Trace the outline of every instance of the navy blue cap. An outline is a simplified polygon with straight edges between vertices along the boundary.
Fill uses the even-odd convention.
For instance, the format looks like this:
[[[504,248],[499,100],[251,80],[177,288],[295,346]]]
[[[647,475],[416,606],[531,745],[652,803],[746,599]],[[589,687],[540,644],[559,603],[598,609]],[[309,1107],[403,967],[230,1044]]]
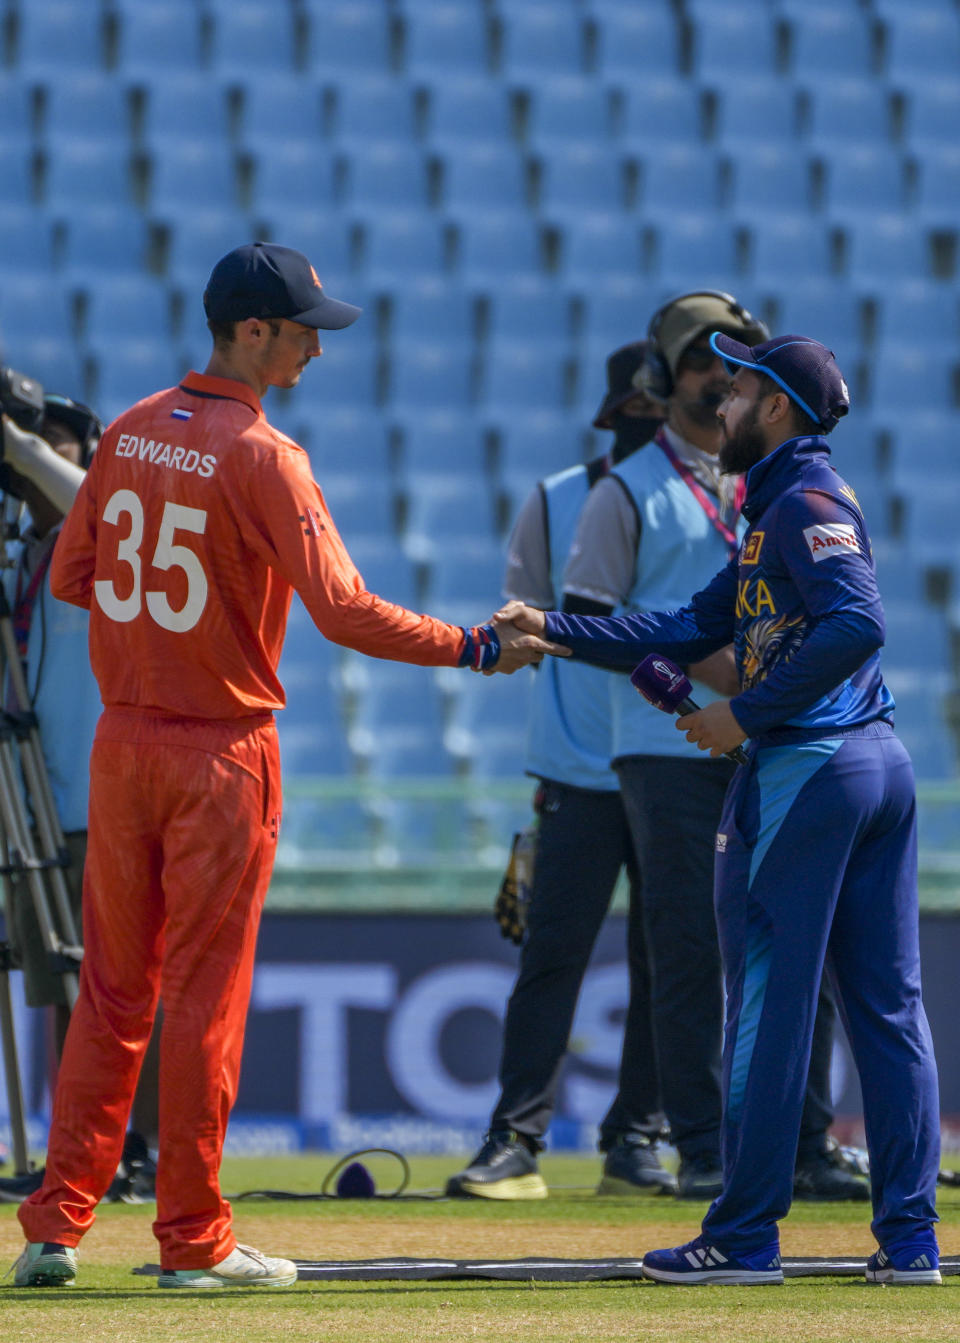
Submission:
[[[313,328],[342,329],[353,323],[361,313],[360,308],[327,296],[314,268],[302,253],[276,244],[258,242],[238,247],[222,258],[213,269],[203,299],[207,319],[214,321],[241,321],[247,318],[284,318]]]
[[[798,335],[783,335],[751,347],[743,344],[719,332],[714,332],[710,339],[711,346],[722,359],[732,375],[738,365],[768,376],[827,434],[850,409],[849,390],[831,350],[811,338]]]

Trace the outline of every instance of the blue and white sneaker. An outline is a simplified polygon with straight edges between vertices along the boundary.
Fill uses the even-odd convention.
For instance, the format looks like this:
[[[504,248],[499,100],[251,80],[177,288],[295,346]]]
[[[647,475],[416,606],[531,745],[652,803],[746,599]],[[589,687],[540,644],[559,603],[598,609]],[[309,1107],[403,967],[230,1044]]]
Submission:
[[[77,1266],[77,1249],[58,1243],[28,1243],[15,1264],[14,1284],[19,1287],[71,1286],[76,1278]]]
[[[941,1285],[942,1279],[939,1269],[939,1254],[935,1239],[931,1236],[926,1236],[887,1250],[882,1247],[868,1259],[865,1274],[867,1283],[898,1285]]]
[[[644,1255],[642,1262],[642,1276],[655,1281],[682,1284],[713,1284],[728,1283],[738,1285],[782,1284],[784,1280],[778,1243],[774,1243],[764,1249],[735,1256],[724,1252],[701,1236],[688,1243],[674,1248],[654,1251]]]

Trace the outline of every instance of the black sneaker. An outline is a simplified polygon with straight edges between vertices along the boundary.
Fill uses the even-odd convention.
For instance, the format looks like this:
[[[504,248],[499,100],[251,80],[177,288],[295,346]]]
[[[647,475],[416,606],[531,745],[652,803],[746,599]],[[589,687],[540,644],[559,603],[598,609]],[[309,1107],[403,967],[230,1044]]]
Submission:
[[[853,1170],[836,1143],[830,1140],[827,1148],[798,1160],[795,1169],[793,1189],[793,1197],[798,1200],[815,1201],[868,1201],[871,1196],[870,1184]]]
[[[481,1148],[468,1167],[449,1179],[446,1186],[446,1195],[454,1197],[474,1197],[503,1200],[537,1200],[547,1198],[547,1186],[538,1171],[537,1157],[524,1140],[513,1130],[488,1132]]]
[[[615,1144],[606,1151],[601,1179],[596,1190],[597,1194],[632,1196],[641,1193],[675,1193],[677,1189],[677,1178],[660,1164],[656,1141],[644,1135],[632,1135],[615,1140]]]
[[[0,1179],[0,1204],[21,1203],[33,1193],[40,1189],[43,1183],[45,1171],[43,1167],[25,1174],[7,1177]]]
[[[156,1197],[156,1164],[150,1156],[146,1142],[140,1134],[131,1130],[125,1136],[120,1166],[104,1198],[105,1202],[111,1203],[122,1202],[130,1204],[140,1204],[154,1201]]]
[[[711,1201],[719,1196],[722,1190],[722,1167],[718,1156],[708,1153],[702,1153],[689,1157],[681,1156],[677,1177],[677,1197],[683,1199],[694,1199]]]

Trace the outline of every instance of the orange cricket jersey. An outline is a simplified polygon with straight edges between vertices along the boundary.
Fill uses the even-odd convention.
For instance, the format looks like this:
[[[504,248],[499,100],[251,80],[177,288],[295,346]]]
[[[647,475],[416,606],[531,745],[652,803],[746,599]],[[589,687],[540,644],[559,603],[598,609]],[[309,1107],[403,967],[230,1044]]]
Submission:
[[[425,665],[456,665],[465,641],[461,629],[392,604],[367,591],[340,538],[302,448],[268,425],[255,392],[240,382],[190,373],[178,387],[157,393],[120,415],[107,429],[56,544],[49,574],[55,597],[90,609],[90,658],[105,704],[151,708],[180,715],[225,719],[282,707],[286,699],[276,673],[293,589],[297,591],[321,632],[330,640],[374,656]]]

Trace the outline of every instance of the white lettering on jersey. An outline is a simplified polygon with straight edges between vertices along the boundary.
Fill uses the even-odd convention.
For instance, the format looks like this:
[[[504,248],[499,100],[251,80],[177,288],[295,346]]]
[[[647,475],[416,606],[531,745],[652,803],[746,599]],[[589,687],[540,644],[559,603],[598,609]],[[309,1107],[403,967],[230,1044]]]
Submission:
[[[815,563],[845,551],[854,551],[859,553],[860,549],[854,526],[850,524],[835,523],[817,525],[804,529],[803,534]]]
[[[210,478],[216,469],[216,457],[210,453],[202,456],[193,448],[186,450],[181,447],[131,434],[121,434],[118,440],[115,452],[118,457],[134,457],[186,473],[196,472],[201,477]]]

